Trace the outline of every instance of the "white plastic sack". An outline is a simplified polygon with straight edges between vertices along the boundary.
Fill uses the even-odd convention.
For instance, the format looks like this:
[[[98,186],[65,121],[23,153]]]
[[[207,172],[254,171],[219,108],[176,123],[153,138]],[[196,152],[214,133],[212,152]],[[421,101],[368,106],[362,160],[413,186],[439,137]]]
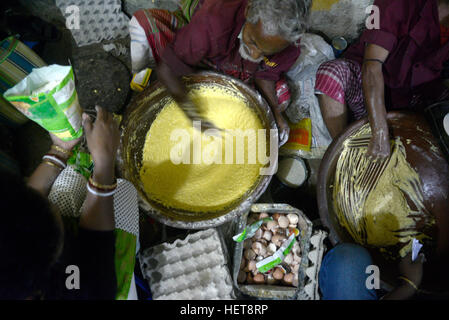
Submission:
[[[365,23],[368,16],[366,12],[367,7],[373,4],[374,0],[314,0],[312,10],[310,16],[310,29],[314,32],[321,32],[327,36],[330,40],[336,37],[344,37],[350,44],[359,37],[365,26]],[[333,3],[332,6],[328,4]]]
[[[311,118],[312,124],[312,148],[311,152],[298,151],[300,156],[304,158],[322,158],[325,152],[332,141],[332,139],[324,122],[321,113],[318,100],[315,94],[315,87],[316,73],[319,67],[322,63],[335,58],[332,47],[320,36],[313,34],[305,34],[301,40],[301,54],[297,61],[286,75],[288,79],[291,92],[292,92],[292,102],[285,112],[291,122],[296,123],[305,118]]]

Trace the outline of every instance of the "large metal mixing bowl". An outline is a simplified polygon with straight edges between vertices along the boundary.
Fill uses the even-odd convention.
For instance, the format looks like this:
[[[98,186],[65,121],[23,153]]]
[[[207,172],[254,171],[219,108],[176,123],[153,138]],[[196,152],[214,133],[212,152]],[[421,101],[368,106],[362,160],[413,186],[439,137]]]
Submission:
[[[172,99],[162,84],[154,82],[151,86],[137,96],[130,104],[124,114],[121,126],[121,144],[119,152],[119,164],[123,177],[132,182],[138,191],[141,207],[157,220],[162,223],[174,227],[184,229],[203,229],[217,226],[234,219],[249,210],[251,205],[264,193],[271,180],[272,176],[260,176],[252,189],[248,190],[245,194],[226,209],[220,211],[196,213],[166,207],[150,199],[144,190],[139,174],[141,166],[143,148],[147,134],[154,120],[167,103]],[[190,89],[207,86],[218,86],[223,87],[241,97],[249,107],[253,109],[259,117],[264,127],[267,131],[267,146],[270,140],[269,135],[270,129],[275,129],[277,139],[277,127],[272,113],[267,103],[256,91],[240,81],[231,77],[211,72],[203,72],[183,78],[186,87]],[[216,185],[216,191],[220,193],[220,186]]]
[[[400,137],[406,150],[407,160],[419,175],[422,183],[424,200],[424,206],[435,218],[436,222],[432,232],[436,248],[433,252],[440,257],[447,255],[449,242],[447,237],[449,230],[449,167],[425,118],[419,114],[408,112],[390,112],[387,117],[391,137]],[[343,149],[343,142],[363,126],[368,123],[368,119],[362,119],[349,126],[340,136],[335,139],[328,149],[322,161],[319,172],[317,188],[317,197],[320,217],[323,223],[330,231],[330,240],[334,245],[344,242],[354,242],[348,232],[341,226],[333,209],[333,194],[331,186],[334,182],[336,165]],[[388,261],[375,250],[370,250],[376,263],[386,271],[382,273],[383,280],[393,284],[397,274],[393,276],[397,271],[397,261]],[[431,272],[435,277],[438,272],[435,259],[433,263],[428,255],[428,262],[425,267],[429,270],[425,273],[423,284],[431,290],[437,290],[439,279],[430,280]]]

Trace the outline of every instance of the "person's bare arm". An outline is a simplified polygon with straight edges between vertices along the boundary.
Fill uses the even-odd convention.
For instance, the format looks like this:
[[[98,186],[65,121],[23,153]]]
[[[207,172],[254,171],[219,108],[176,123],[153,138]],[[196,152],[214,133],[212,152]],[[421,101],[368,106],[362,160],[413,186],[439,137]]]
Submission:
[[[374,158],[385,159],[389,157],[391,152],[390,150],[389,131],[386,116],[385,98],[384,94],[385,86],[381,62],[385,62],[390,52],[381,47],[373,44],[366,45],[364,61],[362,68],[362,75],[363,91],[367,110],[372,131],[372,137],[369,146],[367,155]]]
[[[104,185],[112,185],[115,181],[115,163],[116,155],[119,144],[119,132],[117,123],[114,120],[112,114],[100,107],[96,107],[97,113],[97,119],[93,124],[88,114],[83,114],[83,125],[85,132],[89,149],[91,153],[94,164],[93,180],[98,183]],[[105,197],[101,197],[88,192],[85,205],[80,220],[80,226],[86,229],[100,231],[110,231],[115,229],[114,211],[113,204],[113,196]]]
[[[189,98],[187,94],[187,90],[181,79],[174,74],[170,67],[166,63],[162,62],[157,66],[157,71],[158,77],[162,83],[167,89],[179,106],[184,112],[189,119],[193,121],[197,121],[201,122],[201,130],[214,129],[218,129],[215,125],[206,119],[202,117],[198,110],[198,108],[193,101]]]
[[[284,119],[280,110],[279,109],[278,100],[276,94],[276,89],[274,81],[265,80],[256,78],[255,83],[258,90],[268,103],[274,115],[277,124],[279,129],[279,134],[280,146],[286,143],[288,139],[289,135],[289,129],[288,125]]]
[[[161,82],[167,89],[171,95],[172,95],[176,102],[181,103],[187,100],[186,93],[187,95],[187,91],[185,87],[180,78],[175,75],[171,69],[165,62],[160,62],[156,68],[158,78]]]
[[[402,259],[399,264],[399,271],[401,275],[405,277],[418,287],[420,286],[422,280],[423,274],[423,264],[425,261],[425,257],[422,253],[418,256],[416,260],[412,262],[411,253],[410,253]],[[403,282],[397,287],[392,291],[384,296],[382,300],[406,300],[412,298],[416,293],[416,289],[410,284],[406,281],[402,280]]]
[[[46,163],[42,162],[36,169],[28,180],[27,185],[42,194],[43,196],[47,197],[50,192],[52,185],[59,175],[61,171],[61,169],[55,166],[50,165]],[[69,152],[77,145],[80,139],[75,140],[66,142],[61,140],[52,134],[50,134],[53,144]],[[60,158],[66,163],[70,155],[56,150],[51,150],[51,153],[56,155]]]

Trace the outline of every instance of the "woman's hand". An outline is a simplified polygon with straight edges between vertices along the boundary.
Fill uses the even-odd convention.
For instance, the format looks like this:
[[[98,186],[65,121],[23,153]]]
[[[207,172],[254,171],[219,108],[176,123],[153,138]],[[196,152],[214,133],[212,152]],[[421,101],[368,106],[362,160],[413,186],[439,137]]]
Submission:
[[[279,138],[279,147],[283,146],[284,144],[288,142],[290,132],[290,128],[287,122],[284,118],[279,112],[275,111],[274,110],[274,114],[276,122],[278,126]]]
[[[81,138],[69,141],[64,141],[60,139],[56,136],[54,134],[50,133],[50,136],[53,143],[53,145],[55,145],[65,150],[70,151],[81,141]]]
[[[367,156],[373,159],[385,160],[389,158],[391,154],[391,149],[388,132],[388,129],[384,129],[379,131],[374,132],[370,141],[368,148]]]
[[[399,264],[399,269],[400,275],[406,278],[419,288],[422,280],[423,274],[423,263],[425,262],[425,258],[423,253],[420,254],[414,262],[411,258],[411,253],[410,253],[403,258],[402,258]],[[400,285],[390,292],[383,297],[384,300],[404,300],[412,298],[416,293],[415,287],[404,280]]]
[[[399,264],[399,270],[400,274],[408,279],[414,283],[418,288],[420,285],[422,280],[423,274],[423,263],[426,261],[423,253],[419,254],[416,260],[412,262],[411,253],[410,253],[402,259]]]
[[[83,115],[83,126],[85,131],[88,147],[95,165],[95,171],[105,171],[109,173],[113,172],[117,152],[120,141],[120,136],[118,126],[111,113],[100,107],[96,106],[97,116],[96,121],[93,123],[89,115],[85,113]]]
[[[60,173],[62,168],[60,169],[56,166],[47,164],[42,162],[36,169],[30,177],[27,183],[30,187],[40,192],[43,196],[47,197],[55,180],[56,180]],[[56,150],[53,148],[48,152],[55,155],[59,158],[66,163],[69,158],[71,154],[72,149],[80,142],[81,138],[75,140],[69,141],[63,141],[54,135],[55,134],[50,133],[50,136],[54,145],[60,147],[66,151]]]
[[[88,145],[94,164],[93,180],[97,183],[110,186],[116,182],[114,171],[114,165],[120,137],[118,126],[111,113],[100,107],[96,106],[97,116],[96,120],[93,124],[91,119],[87,114],[83,114],[83,124],[85,131]],[[88,192],[83,212],[80,219],[80,226],[86,229],[102,231],[111,231],[115,229],[113,198],[111,195],[106,197],[97,195],[91,192]]]

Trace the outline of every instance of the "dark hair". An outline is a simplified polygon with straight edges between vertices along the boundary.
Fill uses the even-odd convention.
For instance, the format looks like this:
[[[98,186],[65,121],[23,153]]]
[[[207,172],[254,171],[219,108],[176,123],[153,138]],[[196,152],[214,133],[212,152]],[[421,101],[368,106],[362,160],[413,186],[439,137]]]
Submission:
[[[55,216],[52,212],[48,200],[36,191],[30,188],[18,177],[0,171],[0,291],[0,299],[24,299],[32,296],[46,284],[51,266],[55,261],[56,255],[62,239],[62,230]]]

